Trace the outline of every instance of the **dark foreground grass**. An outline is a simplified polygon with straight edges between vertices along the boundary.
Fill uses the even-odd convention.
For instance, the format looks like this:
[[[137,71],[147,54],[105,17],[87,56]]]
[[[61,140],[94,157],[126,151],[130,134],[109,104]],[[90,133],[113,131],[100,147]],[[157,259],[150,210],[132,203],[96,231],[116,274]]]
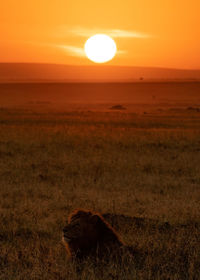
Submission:
[[[72,279],[91,280],[100,279],[200,279],[200,155],[200,114],[196,111],[169,111],[152,114],[139,115],[127,112],[98,113],[92,112],[57,112],[44,113],[27,110],[2,109],[0,113],[0,248],[0,279],[6,280],[33,279]],[[76,208],[87,208],[101,212],[119,233],[125,242],[137,249],[137,254],[131,267],[122,261],[121,265],[112,263],[98,266],[88,260],[82,268],[77,270],[76,265],[67,261],[65,251],[61,243],[62,229],[69,213]]]

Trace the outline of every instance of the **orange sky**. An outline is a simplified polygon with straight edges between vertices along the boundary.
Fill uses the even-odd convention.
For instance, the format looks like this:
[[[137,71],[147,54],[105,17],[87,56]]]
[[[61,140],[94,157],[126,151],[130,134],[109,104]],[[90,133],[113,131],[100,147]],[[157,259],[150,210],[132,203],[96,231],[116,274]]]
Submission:
[[[200,0],[145,0],[141,1],[127,0],[103,0],[99,1],[89,0],[18,0],[7,0],[1,2],[0,31],[0,62],[44,62],[70,64],[93,64],[83,55],[83,47],[85,42],[88,37],[96,33],[104,33],[110,35],[116,40],[118,51],[116,57],[108,64],[117,65],[152,66],[179,68],[200,68]]]

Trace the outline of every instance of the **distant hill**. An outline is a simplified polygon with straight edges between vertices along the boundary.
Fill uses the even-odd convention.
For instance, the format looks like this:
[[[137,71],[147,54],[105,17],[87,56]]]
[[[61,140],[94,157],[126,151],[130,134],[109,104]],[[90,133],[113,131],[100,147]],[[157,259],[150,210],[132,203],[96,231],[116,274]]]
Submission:
[[[176,69],[154,68],[139,67],[117,66],[104,65],[80,66],[50,64],[25,63],[0,63],[0,83],[11,82],[130,82],[161,81],[179,81],[177,80],[186,81],[200,81],[200,70],[184,70]]]

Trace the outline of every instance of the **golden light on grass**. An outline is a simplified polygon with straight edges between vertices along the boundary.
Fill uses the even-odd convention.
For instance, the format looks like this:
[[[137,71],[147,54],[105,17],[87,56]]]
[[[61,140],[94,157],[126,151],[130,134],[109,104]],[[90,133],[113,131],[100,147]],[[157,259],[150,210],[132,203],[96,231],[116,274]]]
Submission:
[[[109,36],[104,34],[96,34],[88,39],[85,44],[84,48],[86,56],[92,61],[96,63],[104,63],[109,61],[113,59],[116,53],[117,49],[115,41]]]

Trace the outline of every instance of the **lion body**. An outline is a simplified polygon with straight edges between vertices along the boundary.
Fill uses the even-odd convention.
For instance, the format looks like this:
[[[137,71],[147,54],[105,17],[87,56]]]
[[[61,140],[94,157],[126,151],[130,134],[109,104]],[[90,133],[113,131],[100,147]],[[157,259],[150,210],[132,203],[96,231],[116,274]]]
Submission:
[[[126,247],[121,239],[113,228],[104,219],[99,213],[95,213],[91,211],[78,209],[71,214],[68,219],[68,224],[64,227],[63,232],[63,242],[66,248],[67,252],[69,258],[75,257],[76,258],[81,259],[92,256],[96,259],[100,259],[113,256],[115,257],[123,252]]]

